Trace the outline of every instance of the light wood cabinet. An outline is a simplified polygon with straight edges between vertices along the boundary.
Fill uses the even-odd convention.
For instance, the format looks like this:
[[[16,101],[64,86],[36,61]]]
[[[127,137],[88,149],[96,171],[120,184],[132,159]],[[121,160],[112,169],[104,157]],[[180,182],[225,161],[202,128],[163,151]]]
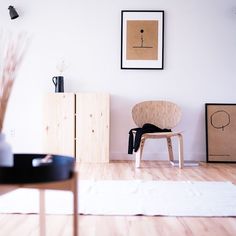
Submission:
[[[44,95],[44,151],[47,153],[60,154],[72,156],[76,157],[76,160],[82,162],[109,162],[109,138],[110,116],[110,106],[109,95],[105,93],[53,93]]]

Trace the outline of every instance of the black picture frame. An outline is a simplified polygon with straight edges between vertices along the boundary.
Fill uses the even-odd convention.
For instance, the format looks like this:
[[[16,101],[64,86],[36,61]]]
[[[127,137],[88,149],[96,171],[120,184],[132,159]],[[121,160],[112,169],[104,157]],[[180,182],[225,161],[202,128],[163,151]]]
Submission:
[[[206,138],[206,162],[213,163],[236,163],[236,143],[235,145],[236,137],[236,104],[232,103],[205,103],[205,116]]]
[[[164,10],[122,10],[121,13],[121,69],[131,69],[138,70],[136,69],[147,70],[160,70],[164,69]]]

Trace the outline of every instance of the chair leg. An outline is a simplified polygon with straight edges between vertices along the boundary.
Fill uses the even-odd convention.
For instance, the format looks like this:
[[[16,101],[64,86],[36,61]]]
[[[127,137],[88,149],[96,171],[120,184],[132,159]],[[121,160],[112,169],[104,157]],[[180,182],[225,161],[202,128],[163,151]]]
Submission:
[[[136,168],[140,168],[140,148],[139,148],[135,155],[135,166]]]
[[[167,138],[167,142],[169,157],[169,161],[173,161],[174,157],[173,159],[173,151],[172,146],[172,142],[170,137]]]
[[[135,155],[135,166],[136,168],[140,168],[141,161],[143,150],[145,139],[141,139],[140,146],[138,150]]]
[[[183,169],[182,168],[184,167],[184,163],[183,150],[183,139],[182,134],[178,134],[179,146],[179,168]]]

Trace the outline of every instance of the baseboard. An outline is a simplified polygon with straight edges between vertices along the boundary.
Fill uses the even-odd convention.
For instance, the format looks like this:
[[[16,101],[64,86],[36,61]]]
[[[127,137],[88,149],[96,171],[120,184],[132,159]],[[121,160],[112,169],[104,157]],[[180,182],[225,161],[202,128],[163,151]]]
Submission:
[[[128,153],[116,152],[110,152],[110,160],[134,160],[135,158],[135,153],[131,154],[133,155],[126,154]],[[187,161],[194,161],[198,162],[202,161],[206,161],[206,154],[204,153],[185,153],[184,156],[184,160]],[[164,160],[168,160],[168,153],[144,153],[143,158],[143,160],[158,160],[162,161]],[[175,160],[179,159],[178,158],[178,153],[174,153]]]

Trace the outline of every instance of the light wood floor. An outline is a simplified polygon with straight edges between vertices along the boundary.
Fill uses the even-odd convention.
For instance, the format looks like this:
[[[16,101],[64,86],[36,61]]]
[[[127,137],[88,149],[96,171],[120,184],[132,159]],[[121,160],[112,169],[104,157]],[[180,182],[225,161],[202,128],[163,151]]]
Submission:
[[[160,236],[188,236],[192,235],[201,236],[236,236],[236,218],[232,217],[205,217],[156,217],[134,216],[79,216],[79,236]],[[230,181],[236,184],[236,164],[209,164],[203,163],[198,167],[187,167],[181,170],[176,167],[172,167],[168,162],[155,162],[147,161],[142,163],[142,169],[135,170],[133,162],[114,162],[107,164],[82,164],[78,166],[79,174],[80,179],[117,179],[121,180],[130,179],[157,180],[191,180],[224,181]],[[38,215],[8,214],[0,214],[0,236],[34,236],[39,234]],[[47,218],[47,236],[68,236],[72,235],[72,217],[60,215],[56,216],[49,215]]]

